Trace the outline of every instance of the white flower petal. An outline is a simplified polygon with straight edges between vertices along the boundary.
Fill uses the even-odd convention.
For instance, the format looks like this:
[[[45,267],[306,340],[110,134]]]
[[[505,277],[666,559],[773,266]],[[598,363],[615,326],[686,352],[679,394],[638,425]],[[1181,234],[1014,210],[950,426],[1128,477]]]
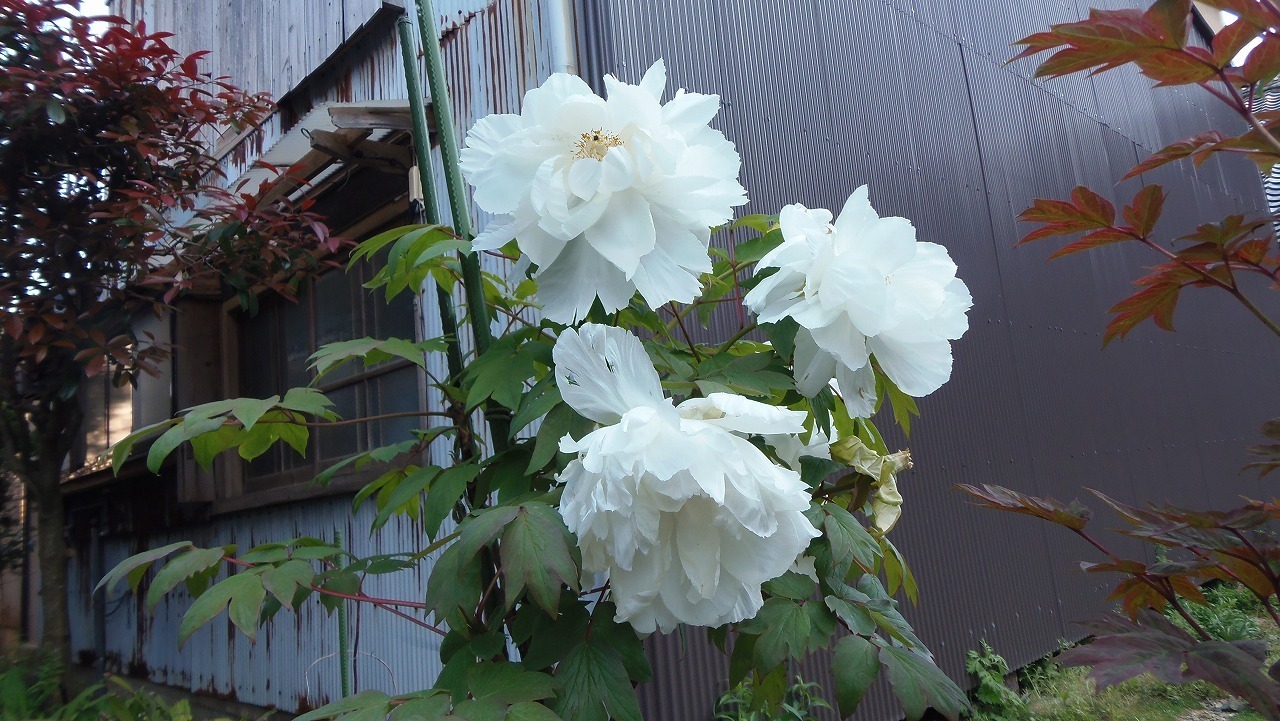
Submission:
[[[813,397],[824,389],[835,373],[837,362],[834,356],[819,347],[808,330],[802,327],[796,333],[793,369],[798,391],[806,397]]]
[[[916,397],[924,396],[938,389],[950,378],[952,367],[952,356],[950,344],[945,338],[935,338],[916,341],[899,340],[891,335],[884,335],[869,340],[870,349],[883,370],[905,394]]]
[[[676,406],[682,418],[703,421],[720,428],[746,434],[793,434],[803,432],[806,413],[763,403],[732,394],[716,392],[705,397],[688,399]]]
[[[795,471],[779,467],[748,441],[714,422],[735,417],[745,426],[796,430],[803,427],[789,412],[727,394],[714,394],[702,404],[682,404],[682,411],[705,419],[682,418],[660,392],[657,376],[638,339],[621,329],[585,324],[580,332],[564,331],[553,350],[557,382],[566,401],[581,413],[608,425],[577,440],[562,438],[561,449],[578,455],[558,478],[565,484],[559,510],[581,546],[584,571],[608,574],[620,622],[630,622],[638,632],[670,631],[682,623],[712,627],[752,617],[762,606],[761,584],[786,572],[818,533],[805,516],[811,496]]]
[[[960,338],[968,327],[966,313],[973,301],[965,284],[955,277],[956,268],[944,247],[916,240],[914,228],[906,218],[880,218],[869,203],[866,185],[851,194],[833,225],[828,211],[809,209],[797,204],[784,207],[779,218],[784,241],[757,264],[756,274],[772,271],[772,276],[762,278],[743,301],[765,324],[790,318],[800,325],[793,364],[798,389],[806,396],[816,395],[832,378],[838,378],[852,414],[869,415],[875,403],[874,375],[868,364],[868,352],[875,356],[887,376],[909,395],[918,396],[934,391],[950,377],[951,361],[950,341]]]
[[[584,234],[587,241],[596,252],[613,264],[630,279],[635,272],[643,257],[653,250],[656,242],[654,222],[649,206],[640,193],[635,191],[626,191],[612,195],[608,208],[599,221],[586,229]]]
[[[609,311],[625,306],[638,287],[653,308],[670,301],[691,302],[700,288],[699,275],[711,265],[706,253],[710,227],[724,223],[748,199],[737,177],[741,162],[732,144],[707,125],[718,109],[718,97],[680,92],[665,107],[660,101],[666,82],[665,65],[658,60],[637,86],[606,76],[607,100],[596,96],[580,78],[558,73],[525,95],[520,115],[491,116],[482,120],[470,131],[461,166],[475,189],[476,204],[490,213],[514,215],[513,225],[497,225],[483,240],[493,248],[515,236],[522,252],[539,266],[538,300],[551,319],[574,321],[584,316],[597,296]]]
[[[658,376],[639,339],[624,329],[596,324],[585,324],[577,331],[568,328],[558,337],[553,350],[556,383],[564,400],[581,415],[604,424],[615,424],[629,411],[637,407],[658,405],[664,401]]]

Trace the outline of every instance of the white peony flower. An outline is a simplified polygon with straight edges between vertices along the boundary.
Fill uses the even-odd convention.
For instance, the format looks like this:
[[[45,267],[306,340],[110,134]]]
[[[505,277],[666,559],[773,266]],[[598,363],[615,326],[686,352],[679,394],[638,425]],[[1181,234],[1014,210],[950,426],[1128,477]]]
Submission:
[[[973,303],[968,289],[956,275],[956,267],[944,246],[915,240],[915,230],[908,219],[893,217],[881,218],[869,204],[867,186],[859,187],[849,198],[835,223],[826,209],[811,210],[799,204],[784,207],[779,217],[784,242],[758,262],[756,274],[773,267],[777,271],[761,280],[743,299],[764,324],[791,317],[798,323],[794,364],[798,391],[812,398],[835,377],[851,415],[866,417],[873,412],[876,400],[875,380],[870,360],[873,356],[885,374],[907,395],[918,397],[935,391],[950,378],[952,363],[950,341],[960,338],[968,327],[966,313]]]
[[[707,252],[710,228],[730,219],[733,207],[746,203],[745,189],[736,181],[741,161],[732,144],[707,125],[719,109],[719,96],[679,91],[668,103],[660,103],[667,77],[661,59],[646,72],[639,85],[628,85],[606,75],[607,100],[599,97],[578,77],[559,73],[526,94],[520,114],[491,115],[478,121],[469,132],[459,165],[474,189],[476,205],[499,216],[474,240],[476,250],[498,249],[515,237],[523,254],[538,266],[538,299],[547,318],[569,324],[584,318],[597,296],[607,312],[627,306],[637,289],[652,308],[670,301],[691,302],[700,291],[699,276],[712,268]]]
[[[619,622],[628,621],[641,633],[668,632],[681,623],[712,627],[753,617],[762,607],[761,584],[788,571],[818,532],[802,513],[810,506],[810,495],[796,472],[776,466],[741,434],[800,433],[805,415],[721,392],[675,405],[663,395],[657,374],[637,337],[622,329],[587,323],[579,331],[565,330],[554,346],[556,382],[565,401],[578,412],[604,426],[577,440],[565,435],[560,444],[561,451],[579,454],[559,478],[565,484],[560,510],[568,528],[578,536],[585,573],[608,573]]]

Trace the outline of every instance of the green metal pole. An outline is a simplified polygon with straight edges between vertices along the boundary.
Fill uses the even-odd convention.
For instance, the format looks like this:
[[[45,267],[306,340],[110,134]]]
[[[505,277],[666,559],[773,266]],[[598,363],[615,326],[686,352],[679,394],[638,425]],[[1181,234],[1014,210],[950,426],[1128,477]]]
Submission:
[[[436,200],[430,152],[430,138],[422,92],[422,85],[417,72],[417,59],[414,50],[412,21],[406,16],[397,21],[409,99],[410,113],[413,126],[413,144],[423,199],[423,207],[426,223],[441,224],[441,215]],[[443,287],[435,283],[440,317],[443,335],[454,338],[447,348],[447,361],[451,382],[457,383],[463,371],[463,364],[452,297]]]
[[[349,639],[347,602],[344,598],[340,603],[337,610],[338,618],[340,681],[341,697],[346,698],[352,694],[351,658],[349,652]],[[343,543],[343,537],[340,530],[334,529],[334,545],[341,548]]]
[[[459,151],[439,41],[435,33],[434,10],[432,0],[417,0],[419,27],[426,65],[432,110],[435,117],[454,227],[460,236],[467,238],[473,237],[463,181],[458,164]],[[462,269],[473,330],[478,353],[484,353],[492,341],[478,260],[473,252],[462,257]]]
[[[459,236],[468,239],[473,237],[463,181],[458,162],[459,158],[458,139],[453,121],[450,100],[436,27],[432,0],[417,0],[417,9],[419,29],[425,59],[433,113],[440,142],[446,184],[454,226]],[[473,251],[459,255],[469,314],[477,355],[484,353],[491,346],[492,338],[478,257]],[[488,403],[485,414],[490,428],[495,453],[508,448],[509,420],[505,410]]]

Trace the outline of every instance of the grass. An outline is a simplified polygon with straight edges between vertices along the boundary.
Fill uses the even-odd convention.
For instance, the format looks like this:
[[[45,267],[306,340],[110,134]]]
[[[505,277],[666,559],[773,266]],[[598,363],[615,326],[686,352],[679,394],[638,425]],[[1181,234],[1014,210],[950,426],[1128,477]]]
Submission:
[[[1221,702],[1225,698],[1218,689],[1203,682],[1172,686],[1146,674],[1098,693],[1084,668],[1062,668],[1052,663],[1024,670],[1024,694],[1029,720],[1042,721],[1173,721],[1213,717],[1195,714]],[[1243,710],[1230,716],[1233,721],[1263,721],[1263,717],[1250,710]]]
[[[974,697],[977,710],[972,721],[1210,721],[1229,718],[1233,721],[1263,721],[1263,717],[1244,706],[1237,712],[1222,714],[1209,711],[1226,700],[1225,693],[1213,686],[1203,682],[1172,686],[1146,674],[1098,693],[1085,668],[1063,668],[1048,658],[1034,663],[1019,671],[1021,694],[1008,694],[996,687],[1006,670],[1003,660],[984,644],[983,648],[970,654],[970,671],[979,678],[979,688]],[[1272,652],[1267,663],[1274,663],[1280,654],[1280,630],[1263,611],[1256,599],[1239,587],[1224,584],[1206,587],[1208,606],[1193,606],[1190,611],[1200,625],[1217,638],[1228,641],[1243,638],[1259,638],[1268,643]]]

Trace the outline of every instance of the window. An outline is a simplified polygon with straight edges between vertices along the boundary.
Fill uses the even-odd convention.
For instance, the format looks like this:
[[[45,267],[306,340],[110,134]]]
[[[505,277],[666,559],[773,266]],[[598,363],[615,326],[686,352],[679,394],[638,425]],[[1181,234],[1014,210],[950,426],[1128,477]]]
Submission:
[[[365,264],[346,270],[331,270],[312,282],[294,302],[277,299],[263,305],[256,317],[239,317],[238,389],[241,396],[268,397],[311,382],[314,374],[308,370],[307,359],[320,345],[362,337],[386,337],[417,338],[418,316],[412,295],[405,293],[387,303],[382,296],[363,287],[373,270]],[[409,437],[410,429],[422,427],[420,418],[405,417],[364,424],[344,425],[312,433],[305,458],[284,444],[276,444],[270,451],[244,466],[242,490],[245,494],[305,482],[326,466],[349,455]],[[397,360],[366,368],[356,360],[326,375],[318,386],[336,405],[336,411],[345,419],[421,410],[424,400],[419,368],[407,361]]]

